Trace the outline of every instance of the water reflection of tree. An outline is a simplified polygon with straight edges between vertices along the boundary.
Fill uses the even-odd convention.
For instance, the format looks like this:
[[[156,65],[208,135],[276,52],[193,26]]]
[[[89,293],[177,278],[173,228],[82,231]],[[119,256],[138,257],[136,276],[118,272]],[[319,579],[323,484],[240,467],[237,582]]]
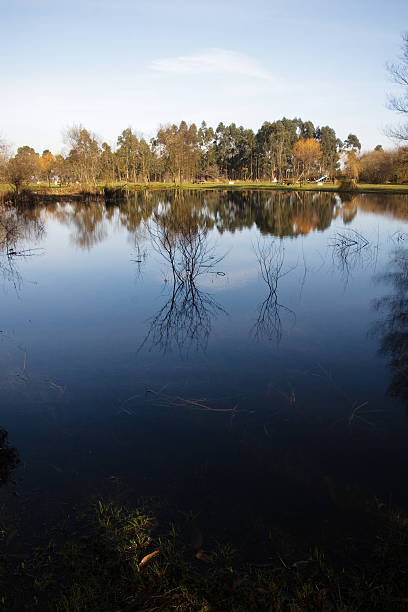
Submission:
[[[354,218],[358,209],[379,214],[385,214],[406,220],[406,196],[363,194],[356,195],[344,193],[340,197],[333,193],[317,192],[273,191],[272,190],[244,190],[231,191],[227,190],[155,192],[149,192],[149,210],[146,210],[146,203],[142,196],[135,198],[137,209],[148,215],[149,211],[156,211],[162,207],[183,210],[199,220],[200,227],[211,229],[215,226],[220,233],[231,232],[256,226],[262,234],[280,236],[280,237],[306,235],[314,231],[325,231],[335,219],[342,217],[344,224],[349,224]]]
[[[99,202],[83,203],[73,203],[48,207],[60,221],[74,228],[73,239],[76,245],[89,249],[107,237],[106,225],[105,221],[109,221],[115,216],[120,224],[133,234],[155,214],[161,214],[163,210],[172,210],[173,223],[178,224],[179,218],[188,216],[195,220],[200,228],[209,230],[216,227],[220,233],[233,232],[256,225],[262,234],[270,234],[282,237],[304,235],[316,230],[324,230],[331,224],[338,201],[333,194],[310,192],[301,193],[277,191],[231,191],[225,190],[203,191],[142,191],[131,194],[116,204]]]
[[[73,243],[83,249],[89,250],[107,238],[108,232],[106,221],[110,221],[114,214],[114,208],[107,206],[102,202],[82,203],[76,202],[65,204],[58,204],[54,209],[53,213],[60,223],[68,226],[72,232],[71,237]]]
[[[149,232],[153,247],[168,264],[171,278],[166,279],[169,284],[169,298],[150,322],[150,328],[140,348],[149,343],[153,347],[157,347],[164,352],[171,351],[175,346],[182,355],[186,355],[192,350],[206,350],[213,320],[216,315],[225,311],[208,292],[202,290],[198,285],[199,276],[222,273],[215,269],[223,258],[215,255],[215,247],[208,243],[207,230],[200,228],[197,219],[189,215],[183,216],[166,211],[163,215],[155,214],[149,225]]]
[[[390,394],[403,400],[408,411],[408,248],[399,248],[394,253],[387,272],[379,277],[378,280],[386,283],[392,287],[393,292],[377,300],[374,304],[377,311],[382,315],[382,319],[378,321],[374,329],[380,337],[380,352],[389,358],[389,363],[392,373],[392,379],[388,389]]]
[[[323,231],[329,227],[334,219],[342,217],[344,224],[350,223],[359,209],[406,219],[406,196],[368,195],[341,194],[341,198],[333,193],[315,192],[276,191],[260,190],[221,190],[189,191],[178,190],[162,191],[145,190],[129,194],[116,202],[71,202],[67,203],[47,202],[46,216],[53,216],[73,230],[72,239],[77,246],[88,250],[108,237],[108,226],[113,220],[133,235],[154,215],[170,209],[176,223],[177,217],[189,215],[196,220],[201,229],[217,229],[220,233],[231,232],[256,226],[263,235],[273,235],[282,237],[306,235],[314,231]]]
[[[7,431],[0,427],[0,486],[4,485],[8,480],[12,471],[17,465],[19,461],[18,453],[14,446],[10,446],[7,442]]]
[[[0,208],[0,273],[5,281],[12,284],[17,291],[21,287],[22,277],[17,263],[23,259],[40,253],[40,250],[33,247],[33,244],[37,244],[43,237],[45,233],[44,225],[40,217],[40,213],[39,209],[30,209],[26,210],[17,208]]]
[[[278,298],[278,284],[281,278],[285,276],[295,268],[283,270],[285,250],[282,240],[271,240],[269,241],[260,241],[253,247],[258,261],[261,276],[268,288],[268,294],[260,306],[257,320],[254,326],[253,331],[255,338],[259,340],[263,338],[269,340],[275,339],[278,344],[282,337],[282,320],[281,313],[289,314],[294,318],[295,314],[291,309],[279,303]]]

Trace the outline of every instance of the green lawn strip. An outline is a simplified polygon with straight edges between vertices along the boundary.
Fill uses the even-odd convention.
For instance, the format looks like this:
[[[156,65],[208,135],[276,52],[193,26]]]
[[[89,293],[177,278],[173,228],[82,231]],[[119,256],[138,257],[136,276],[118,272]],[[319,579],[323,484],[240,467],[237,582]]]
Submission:
[[[61,186],[57,185],[39,184],[30,184],[23,192],[28,198],[30,193],[43,197],[52,196],[54,200],[57,196],[83,198],[89,196],[108,196],[121,197],[129,192],[145,190],[170,190],[174,189],[191,190],[260,190],[293,191],[341,192],[341,183],[333,183],[317,184],[313,183],[291,184],[282,184],[266,182],[247,182],[235,181],[226,183],[216,182],[192,183],[187,182],[182,184],[153,182],[149,183],[122,183],[82,185],[70,184]],[[408,185],[374,184],[358,184],[353,193],[385,193],[408,194]],[[0,195],[13,194],[13,188],[3,183],[0,187]]]

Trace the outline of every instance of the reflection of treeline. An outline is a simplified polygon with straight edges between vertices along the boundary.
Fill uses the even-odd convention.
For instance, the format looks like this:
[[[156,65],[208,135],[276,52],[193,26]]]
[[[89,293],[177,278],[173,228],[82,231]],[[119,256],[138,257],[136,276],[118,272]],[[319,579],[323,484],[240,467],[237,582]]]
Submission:
[[[155,214],[165,217],[167,224],[176,230],[185,224],[186,219],[198,229],[212,230],[217,229],[220,233],[237,231],[255,226],[264,234],[270,234],[278,236],[294,236],[308,233],[314,230],[323,230],[329,226],[336,213],[337,198],[332,194],[316,192],[295,193],[251,191],[247,192],[213,191],[200,192],[192,191],[142,191],[131,194],[126,198],[114,204],[98,201],[85,204],[75,201],[67,203],[59,202],[52,202],[46,206],[46,214],[57,219],[74,230],[73,240],[79,246],[89,248],[103,240],[107,234],[106,222],[114,222],[124,227],[131,233],[135,233]],[[31,216],[40,218],[43,207],[37,206],[30,209]]]
[[[41,217],[41,208],[30,208],[0,207],[0,251],[15,252],[20,251],[26,245],[39,240],[42,236],[44,232],[44,226]]]
[[[264,234],[272,234],[278,236],[295,236],[301,234],[306,234],[313,230],[322,230],[328,227],[332,220],[336,199],[334,195],[325,193],[314,193],[308,192],[301,195],[295,192],[289,193],[282,192],[270,193],[260,191],[241,194],[235,192],[222,194],[215,205],[216,225],[220,232],[240,230],[254,225]]]
[[[378,213],[388,215],[397,219],[404,220],[408,220],[408,199],[407,195],[399,194],[376,194],[361,194],[352,198],[352,205],[366,212]]]
[[[176,230],[185,224],[186,219],[198,229],[212,230],[217,229],[220,233],[229,232],[257,227],[261,233],[283,237],[305,235],[312,231],[322,231],[330,226],[332,220],[340,215],[345,223],[351,222],[359,208],[367,212],[386,213],[401,219],[407,219],[407,195],[361,195],[349,197],[345,193],[341,200],[335,194],[320,192],[246,191],[169,191],[142,191],[132,193],[127,197],[112,203],[99,200],[86,204],[76,201],[67,203],[57,202],[47,203],[46,212],[73,230],[73,242],[86,249],[104,240],[107,235],[107,224],[113,222],[125,228],[132,234],[138,233],[154,213],[166,218],[166,223]],[[25,219],[40,220],[43,208],[39,205],[24,211]]]

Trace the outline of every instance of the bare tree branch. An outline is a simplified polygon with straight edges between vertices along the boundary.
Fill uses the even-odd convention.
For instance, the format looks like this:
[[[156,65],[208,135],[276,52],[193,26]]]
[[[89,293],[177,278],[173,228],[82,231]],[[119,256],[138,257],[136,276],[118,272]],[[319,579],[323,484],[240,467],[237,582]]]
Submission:
[[[403,40],[402,53],[399,63],[393,63],[387,64],[387,70],[393,82],[403,88],[403,92],[401,96],[390,95],[388,99],[388,108],[400,114],[408,114],[408,31],[401,36]],[[387,133],[392,138],[402,141],[408,141],[408,124],[404,124],[394,128],[388,128]]]

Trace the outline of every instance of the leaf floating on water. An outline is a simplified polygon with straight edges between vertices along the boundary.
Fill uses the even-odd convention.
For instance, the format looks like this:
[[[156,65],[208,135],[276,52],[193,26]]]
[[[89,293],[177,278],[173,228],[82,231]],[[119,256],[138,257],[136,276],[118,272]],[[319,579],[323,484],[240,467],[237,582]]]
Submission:
[[[210,555],[201,550],[202,551],[198,551],[195,556],[196,558],[196,559],[209,563],[213,562],[212,561],[212,559]]]
[[[142,567],[151,561],[155,556],[159,554],[160,550],[158,549],[143,557],[141,561],[140,561],[138,565],[140,569]]]

